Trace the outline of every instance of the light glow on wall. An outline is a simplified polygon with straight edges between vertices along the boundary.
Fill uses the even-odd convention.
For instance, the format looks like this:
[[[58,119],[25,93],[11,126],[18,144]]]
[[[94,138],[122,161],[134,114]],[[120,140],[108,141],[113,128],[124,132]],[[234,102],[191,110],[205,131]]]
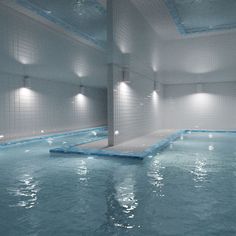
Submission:
[[[184,70],[187,72],[195,74],[204,74],[216,71],[220,69],[220,63],[217,56],[214,51],[205,48],[201,49],[198,48],[197,50],[193,49],[191,53],[186,54],[184,60],[181,62],[183,65]]]
[[[75,103],[78,109],[81,110],[86,109],[87,103],[87,101],[88,103],[87,98],[84,94],[80,93],[76,95],[75,98]]]
[[[19,95],[21,109],[27,108],[32,106],[36,103],[37,99],[37,95],[35,91],[34,91],[29,88],[21,87],[23,88],[19,88],[18,91],[16,91]]]
[[[23,87],[21,88],[20,88],[19,92],[20,90],[20,96],[23,97],[30,97],[31,94],[32,96],[32,92],[29,88]]]
[[[22,64],[23,65],[30,65],[35,64],[37,63],[39,59],[38,56],[39,54],[37,48],[36,50],[37,46],[35,44],[34,40],[30,39],[31,38],[26,35],[20,34],[17,39],[18,39],[18,46],[13,48],[13,52],[11,53],[15,60]]]
[[[210,105],[211,95],[206,93],[197,93],[192,95],[191,94],[191,99],[193,103],[193,105],[194,105],[199,108],[206,108]]]

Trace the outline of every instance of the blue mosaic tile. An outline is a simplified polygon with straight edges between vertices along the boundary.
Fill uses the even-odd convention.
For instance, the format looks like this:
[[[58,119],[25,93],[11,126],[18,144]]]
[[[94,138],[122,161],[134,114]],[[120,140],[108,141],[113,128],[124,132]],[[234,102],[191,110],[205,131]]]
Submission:
[[[100,3],[95,0],[78,0],[76,1],[68,0],[64,2],[56,2],[44,0],[15,0],[19,5],[27,9],[48,20],[61,27],[67,31],[79,36],[92,43],[104,49],[106,45],[106,10]],[[77,6],[81,7],[78,9],[75,7]],[[94,25],[97,27],[90,27]]]
[[[73,131],[66,132],[54,134],[39,136],[28,138],[13,140],[5,142],[0,143],[0,149],[3,148],[5,148],[17,145],[22,145],[40,141],[43,140],[45,140],[51,138],[55,139],[56,138],[60,138],[78,135],[82,135],[87,133],[95,131],[98,132],[107,132],[107,127],[105,126],[101,127],[99,127],[84,129]],[[84,144],[90,142],[99,140],[104,139],[107,137],[103,135],[104,136],[100,137],[99,136],[92,139],[88,140],[86,142],[82,142],[79,144]],[[71,145],[67,147],[70,147],[74,145]]]
[[[165,4],[167,7],[178,30],[182,35],[186,35],[195,33],[208,32],[222,30],[228,30],[236,28],[236,0],[193,0],[189,1],[177,0],[164,0]]]

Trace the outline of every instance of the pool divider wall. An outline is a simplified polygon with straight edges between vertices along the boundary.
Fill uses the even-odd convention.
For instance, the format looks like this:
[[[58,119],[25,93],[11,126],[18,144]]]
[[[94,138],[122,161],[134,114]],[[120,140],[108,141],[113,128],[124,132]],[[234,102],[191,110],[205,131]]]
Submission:
[[[72,154],[89,155],[100,156],[115,157],[119,157],[134,158],[143,159],[148,156],[157,153],[158,151],[162,151],[165,148],[171,143],[177,139],[183,134],[185,133],[185,130],[180,130],[176,132],[157,142],[156,144],[152,145],[148,148],[141,152],[136,152],[128,151],[130,152],[115,151],[100,149],[87,149],[79,148],[77,145],[75,146],[68,147],[64,148],[64,147],[52,149],[51,148],[50,153]]]
[[[100,126],[102,127],[97,127],[89,128],[78,130],[65,132],[53,134],[48,135],[44,135],[33,137],[26,138],[22,139],[12,140],[5,142],[5,141],[1,143],[0,141],[0,148],[8,147],[16,145],[21,145],[35,142],[48,139],[51,138],[60,138],[64,137],[73,136],[89,132],[98,131],[107,131],[107,127],[105,126]],[[97,140],[104,139],[104,137],[102,138],[98,138],[94,140],[90,141],[91,142]],[[86,143],[88,142],[83,142]]]
[[[191,132],[193,133],[196,132],[205,132],[214,133],[212,132],[219,133],[236,133],[236,131],[223,131],[197,130],[180,130],[176,132],[159,141],[156,144],[152,145],[148,148],[141,152],[131,152],[113,151],[107,150],[91,149],[87,149],[79,148],[78,145],[71,146],[66,148],[62,147],[53,149],[50,150],[50,153],[59,154],[69,154],[90,155],[99,156],[112,157],[117,157],[134,158],[141,159],[141,160],[149,156],[155,155],[157,153],[162,151],[166,148],[173,142],[179,138],[184,134]]]

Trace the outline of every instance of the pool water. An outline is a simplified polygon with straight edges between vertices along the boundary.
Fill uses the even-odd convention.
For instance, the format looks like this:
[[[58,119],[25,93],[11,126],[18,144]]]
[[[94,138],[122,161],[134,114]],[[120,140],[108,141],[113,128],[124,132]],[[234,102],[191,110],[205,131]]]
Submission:
[[[77,142],[86,137],[77,136],[38,141],[34,143],[0,149],[0,235],[7,236],[46,235],[100,235],[104,236],[123,235],[147,236],[184,235],[199,236],[214,235],[236,235],[236,134],[224,133],[189,133],[170,145],[167,149],[153,157],[149,157],[142,161],[133,159],[69,155],[50,156],[49,149],[60,146],[64,143]]]

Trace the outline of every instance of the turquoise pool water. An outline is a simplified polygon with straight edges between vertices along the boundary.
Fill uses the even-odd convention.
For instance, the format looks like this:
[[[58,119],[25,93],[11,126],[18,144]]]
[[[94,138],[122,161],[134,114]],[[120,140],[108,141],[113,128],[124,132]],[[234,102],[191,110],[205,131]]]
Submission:
[[[50,156],[49,149],[67,143],[76,142],[88,139],[87,135],[44,140],[24,145],[0,149],[0,235],[25,235],[58,235],[100,235],[104,236],[119,235],[156,235],[189,235],[193,236],[220,235],[236,235],[236,134],[218,133],[193,133],[186,134],[168,147],[165,151],[142,161],[133,159],[67,155],[57,156]]]

